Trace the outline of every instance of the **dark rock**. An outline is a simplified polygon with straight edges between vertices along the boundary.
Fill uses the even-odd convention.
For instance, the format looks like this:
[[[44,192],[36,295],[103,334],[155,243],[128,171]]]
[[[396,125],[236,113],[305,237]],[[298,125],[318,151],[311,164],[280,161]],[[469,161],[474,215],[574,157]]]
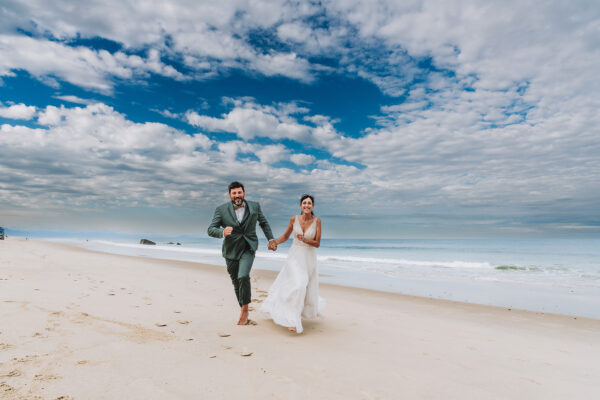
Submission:
[[[179,242],[177,242],[176,245],[181,245],[181,243]]]
[[[140,242],[140,244],[151,245],[156,245],[156,243],[147,239],[141,239]]]
[[[168,242],[169,246],[170,245],[176,244],[173,242]]]

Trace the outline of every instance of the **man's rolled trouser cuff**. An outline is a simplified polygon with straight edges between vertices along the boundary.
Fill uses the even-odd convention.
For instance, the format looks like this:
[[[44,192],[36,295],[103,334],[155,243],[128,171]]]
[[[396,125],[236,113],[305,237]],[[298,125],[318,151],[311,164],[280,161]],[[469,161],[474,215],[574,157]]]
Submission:
[[[240,306],[242,306],[251,303],[251,285],[249,277],[242,277],[238,279],[238,299]]]

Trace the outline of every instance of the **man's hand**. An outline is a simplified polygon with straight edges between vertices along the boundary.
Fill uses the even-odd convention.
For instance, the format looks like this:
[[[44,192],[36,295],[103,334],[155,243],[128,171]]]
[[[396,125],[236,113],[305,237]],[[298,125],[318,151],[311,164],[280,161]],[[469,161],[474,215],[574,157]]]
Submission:
[[[233,229],[233,227],[227,226],[229,227],[225,227],[223,231],[223,235],[224,237],[228,236],[232,233]]]
[[[274,251],[278,250],[277,249],[277,244],[275,240],[270,240],[268,244],[268,249]]]

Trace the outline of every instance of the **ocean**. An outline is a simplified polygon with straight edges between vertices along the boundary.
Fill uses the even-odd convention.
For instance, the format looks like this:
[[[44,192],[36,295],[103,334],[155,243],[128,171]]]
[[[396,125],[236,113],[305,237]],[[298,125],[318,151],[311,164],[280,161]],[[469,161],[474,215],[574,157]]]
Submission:
[[[419,296],[503,307],[600,319],[600,239],[509,239],[487,238],[483,239],[323,239],[317,252],[320,282]],[[60,239],[62,241],[93,250],[125,255],[197,262],[224,266],[220,239],[206,238],[193,239],[150,238],[157,242],[156,246],[141,245],[136,241],[125,239],[106,240]],[[262,241],[254,263],[254,269],[278,270],[284,265],[291,239],[274,253],[266,250],[266,241]],[[180,241],[181,245],[167,244]]]

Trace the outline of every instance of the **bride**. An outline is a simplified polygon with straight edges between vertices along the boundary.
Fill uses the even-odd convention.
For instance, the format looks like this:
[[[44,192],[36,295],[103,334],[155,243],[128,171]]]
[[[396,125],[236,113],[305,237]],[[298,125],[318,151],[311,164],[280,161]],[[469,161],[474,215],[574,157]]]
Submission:
[[[321,231],[321,220],[313,215],[314,197],[305,193],[300,200],[301,215],[292,217],[284,234],[276,240],[276,245],[282,244],[288,240],[292,232],[294,233],[293,240],[286,262],[270,289],[267,298],[260,309],[277,324],[288,327],[290,331],[299,333],[303,331],[301,318],[314,318],[321,314],[325,302],[318,294],[318,274],[316,262],[316,248],[320,247]]]

